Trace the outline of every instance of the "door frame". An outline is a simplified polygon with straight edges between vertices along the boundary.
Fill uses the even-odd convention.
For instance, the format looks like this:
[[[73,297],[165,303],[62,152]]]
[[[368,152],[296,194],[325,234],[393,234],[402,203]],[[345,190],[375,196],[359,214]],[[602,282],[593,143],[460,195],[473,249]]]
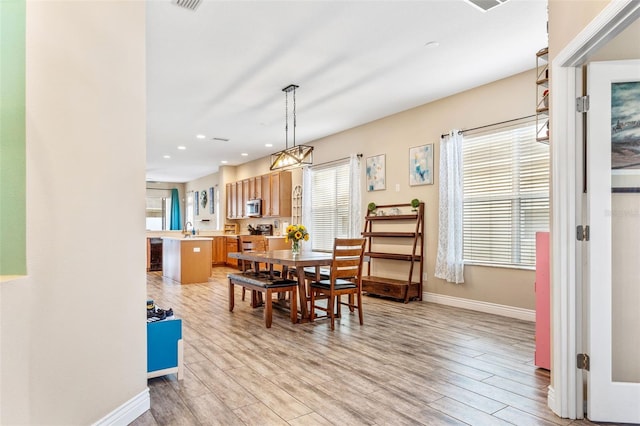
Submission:
[[[574,419],[584,417],[582,373],[576,368],[576,355],[581,347],[583,328],[581,305],[581,280],[582,260],[578,254],[579,248],[576,239],[576,226],[581,217],[582,182],[578,175],[582,171],[581,118],[576,115],[575,100],[581,93],[578,88],[580,68],[591,55],[640,17],[640,2],[636,0],[613,0],[552,60],[551,67],[552,82],[551,99],[551,174],[552,178],[551,213],[551,314],[552,322],[551,337],[552,341],[551,382],[547,395],[548,405],[557,416]]]

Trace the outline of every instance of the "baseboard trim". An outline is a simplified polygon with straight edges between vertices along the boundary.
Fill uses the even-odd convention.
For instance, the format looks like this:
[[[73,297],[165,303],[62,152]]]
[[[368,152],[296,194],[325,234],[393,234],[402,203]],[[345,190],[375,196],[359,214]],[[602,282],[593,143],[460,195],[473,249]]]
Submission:
[[[121,425],[125,426],[129,424],[145,412],[150,409],[150,395],[149,390],[147,387],[146,389],[95,423],[94,426],[109,426],[113,425],[117,426]]]
[[[547,399],[547,406],[552,410],[555,415],[561,416],[561,411],[557,405],[557,402],[555,396],[555,391],[553,387],[552,386],[548,386]]]
[[[434,293],[426,292],[423,295],[423,300],[430,302],[451,306],[477,311],[514,318],[526,321],[535,322],[535,310],[526,309],[492,303],[438,294]]]

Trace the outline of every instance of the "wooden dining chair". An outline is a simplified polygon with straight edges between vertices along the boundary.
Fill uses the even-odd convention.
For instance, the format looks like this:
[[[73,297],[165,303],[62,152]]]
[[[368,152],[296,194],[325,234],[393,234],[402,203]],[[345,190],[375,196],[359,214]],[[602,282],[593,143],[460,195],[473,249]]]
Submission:
[[[239,246],[241,252],[258,251],[267,251],[267,241],[265,235],[239,235],[240,247]],[[268,265],[263,263],[264,269],[260,264],[258,270],[255,270],[253,261],[239,260],[239,269],[244,273],[250,273],[259,274],[263,272],[268,272]],[[242,292],[242,300],[245,300],[246,287],[243,287]]]
[[[326,317],[330,318],[331,330],[335,329],[335,317],[340,315],[341,305],[347,305],[352,313],[357,308],[360,325],[363,325],[362,296],[361,284],[363,260],[364,256],[365,239],[360,238],[350,239],[335,238],[334,244],[332,262],[329,279],[313,280],[310,285],[310,320],[314,321],[316,317],[315,313],[316,309],[326,312]],[[316,301],[320,299],[327,299],[326,307],[321,305],[316,305]],[[349,295],[349,299],[346,303],[341,300],[341,295]]]
[[[265,235],[239,235],[240,247],[240,252],[261,251],[267,251],[267,241]],[[245,272],[253,269],[254,265],[253,262],[243,260],[239,260],[239,267],[242,272]]]

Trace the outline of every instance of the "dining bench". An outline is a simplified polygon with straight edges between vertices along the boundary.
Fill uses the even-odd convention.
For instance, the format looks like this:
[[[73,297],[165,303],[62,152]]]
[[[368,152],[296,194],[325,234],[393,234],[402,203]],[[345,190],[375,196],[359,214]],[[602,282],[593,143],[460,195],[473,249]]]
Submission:
[[[264,294],[264,318],[266,328],[270,328],[272,324],[272,295],[275,293],[283,293],[290,292],[290,302],[291,322],[295,324],[297,321],[297,300],[298,282],[294,280],[284,279],[261,273],[248,272],[246,273],[231,273],[227,275],[229,282],[229,311],[233,312],[235,301],[235,295],[234,286],[237,285]]]

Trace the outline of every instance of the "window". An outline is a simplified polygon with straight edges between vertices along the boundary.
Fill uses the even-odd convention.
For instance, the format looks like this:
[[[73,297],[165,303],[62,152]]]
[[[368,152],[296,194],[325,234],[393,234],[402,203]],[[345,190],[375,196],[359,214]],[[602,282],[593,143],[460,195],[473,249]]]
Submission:
[[[465,262],[526,267],[535,266],[535,232],[549,229],[549,146],[535,141],[535,123],[528,122],[514,127],[496,130],[464,138],[463,147],[463,181],[464,201],[463,234]]]
[[[186,232],[186,225],[187,223],[191,224],[191,229],[193,229],[193,224],[195,220],[194,207],[194,203],[197,208],[197,200],[195,200],[195,192],[188,192],[186,199],[187,201],[186,209],[185,230]]]
[[[161,197],[146,197],[146,230],[168,230],[171,218],[171,198]]]
[[[352,213],[350,171],[349,160],[325,166],[311,168],[311,209],[312,251],[333,251],[334,238],[347,238],[353,234],[350,217]]]

